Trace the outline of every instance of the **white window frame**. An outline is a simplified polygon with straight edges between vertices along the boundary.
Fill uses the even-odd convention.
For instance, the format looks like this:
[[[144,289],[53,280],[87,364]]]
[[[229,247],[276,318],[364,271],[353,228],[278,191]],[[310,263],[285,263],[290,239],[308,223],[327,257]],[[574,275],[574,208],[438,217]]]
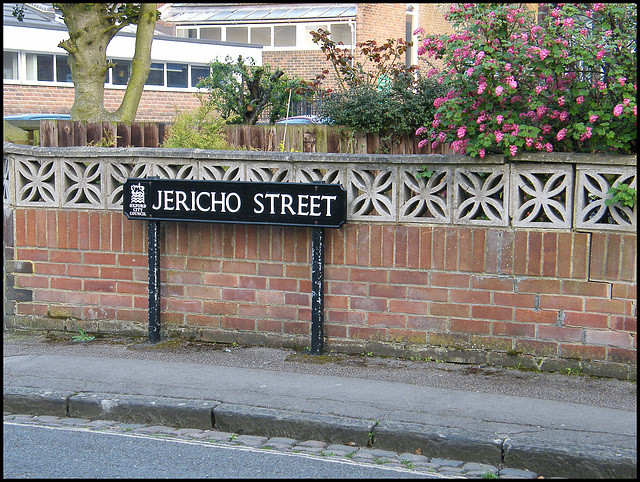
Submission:
[[[49,86],[73,88],[73,83],[65,81],[58,81],[57,77],[58,73],[57,65],[58,57],[62,57],[68,54],[43,51],[26,51],[22,50],[8,49],[4,53],[13,53],[17,54],[17,79],[3,79],[4,84],[20,85]],[[163,86],[147,85],[143,86],[145,91],[188,92],[198,92],[204,89],[191,86],[192,66],[205,68],[209,65],[205,63],[197,63],[169,61],[161,61],[152,59],[152,63],[163,65]],[[54,81],[49,81],[27,80],[27,65],[26,58],[28,54],[31,55],[53,55],[53,67]],[[179,63],[187,65],[187,87],[167,87],[167,63]],[[107,72],[107,80],[105,83],[105,88],[117,90],[120,89],[126,89],[126,85],[116,85],[112,83],[113,80],[112,75],[113,69],[109,68]],[[131,61],[131,59],[108,57],[107,62],[121,60]]]
[[[320,46],[311,42],[307,44],[307,27],[311,30],[315,30],[320,27],[326,27],[330,30],[332,24],[343,24],[348,26],[351,32],[351,43],[344,44],[343,48],[352,48],[355,41],[353,32],[354,24],[354,19],[338,21],[334,20],[307,22],[303,23],[241,23],[230,25],[221,24],[185,25],[176,26],[176,36],[181,36],[177,33],[185,30],[196,29],[197,33],[197,39],[200,39],[200,28],[207,28],[218,27],[222,29],[221,36],[221,41],[227,41],[227,27],[246,27],[249,29],[248,34],[248,41],[250,42],[252,28],[260,28],[271,27],[271,45],[262,47],[264,51],[286,51],[309,50],[320,50]],[[290,46],[278,47],[274,46],[275,38],[274,26],[296,26],[296,46]]]
[[[12,68],[15,78],[10,78],[4,79],[4,65],[3,68],[3,81],[8,82],[14,82],[20,79],[20,74],[19,68],[20,62],[20,52],[15,50],[8,50],[2,53],[9,54],[16,54],[15,58],[15,62],[12,66]]]

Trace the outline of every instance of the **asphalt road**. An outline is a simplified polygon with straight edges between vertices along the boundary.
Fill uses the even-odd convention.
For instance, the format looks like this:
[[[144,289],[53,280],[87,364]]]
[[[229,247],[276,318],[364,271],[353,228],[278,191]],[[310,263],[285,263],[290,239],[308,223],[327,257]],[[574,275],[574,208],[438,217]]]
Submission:
[[[348,461],[307,454],[283,453],[257,448],[216,445],[208,442],[191,441],[148,436],[89,431],[80,429],[5,422],[3,426],[3,478],[230,478],[330,478],[339,479],[362,478],[372,479],[383,478],[444,478],[440,476],[413,472],[404,469]]]

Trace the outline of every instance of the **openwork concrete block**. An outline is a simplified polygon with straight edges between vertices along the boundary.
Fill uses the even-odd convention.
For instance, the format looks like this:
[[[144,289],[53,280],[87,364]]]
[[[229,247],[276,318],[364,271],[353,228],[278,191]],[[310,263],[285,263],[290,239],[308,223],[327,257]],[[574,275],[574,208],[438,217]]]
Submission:
[[[619,166],[614,167],[598,166],[577,166],[577,172],[575,228],[630,231],[635,232],[637,228],[637,203],[633,208],[616,203],[607,206],[605,202],[613,197],[608,192],[610,188],[624,183],[631,188],[637,189],[637,177],[636,168]]]
[[[508,202],[509,196],[509,166],[481,166],[483,167],[456,168],[454,175],[454,201],[453,216],[454,224],[461,224],[485,226],[508,226],[509,222]]]
[[[512,225],[518,227],[560,228],[569,229],[572,225],[574,175],[572,166],[559,164],[550,165],[530,164],[513,164],[511,172]]]
[[[395,221],[397,209],[397,192],[396,187],[397,173],[394,167],[383,165],[373,166],[369,165],[356,168],[350,168],[347,173],[347,182],[348,218],[355,220],[386,221]]]

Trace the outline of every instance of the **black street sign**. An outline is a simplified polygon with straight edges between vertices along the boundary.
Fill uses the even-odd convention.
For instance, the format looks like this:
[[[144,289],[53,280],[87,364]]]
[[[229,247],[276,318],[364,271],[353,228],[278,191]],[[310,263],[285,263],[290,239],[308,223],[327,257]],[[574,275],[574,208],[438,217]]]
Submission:
[[[346,220],[347,205],[346,192],[343,187],[337,184],[225,181],[130,178],[124,183],[123,206],[124,213],[129,219],[234,223],[339,228]]]

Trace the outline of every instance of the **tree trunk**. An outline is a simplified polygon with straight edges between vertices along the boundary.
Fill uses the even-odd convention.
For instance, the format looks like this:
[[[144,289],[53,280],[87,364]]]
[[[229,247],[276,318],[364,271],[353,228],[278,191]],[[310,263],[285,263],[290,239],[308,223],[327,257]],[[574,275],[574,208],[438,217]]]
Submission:
[[[58,45],[69,53],[69,60],[75,91],[74,103],[71,109],[71,120],[90,121],[116,121],[133,122],[150,68],[151,59],[150,54],[156,18],[156,4],[144,4],[140,6],[135,54],[132,63],[132,71],[123,100],[119,109],[112,113],[105,110],[104,103],[104,82],[108,67],[106,53],[108,44],[121,28],[133,22],[125,19],[118,23],[108,9],[108,4],[58,4],[63,13],[64,20],[71,37]]]
[[[132,69],[131,74],[122,103],[113,116],[111,120],[125,122],[129,123],[134,121],[146,80],[150,71],[151,59],[151,49],[156,19],[156,4],[152,3],[142,3],[140,9],[140,13],[137,27],[135,53],[132,62]]]

